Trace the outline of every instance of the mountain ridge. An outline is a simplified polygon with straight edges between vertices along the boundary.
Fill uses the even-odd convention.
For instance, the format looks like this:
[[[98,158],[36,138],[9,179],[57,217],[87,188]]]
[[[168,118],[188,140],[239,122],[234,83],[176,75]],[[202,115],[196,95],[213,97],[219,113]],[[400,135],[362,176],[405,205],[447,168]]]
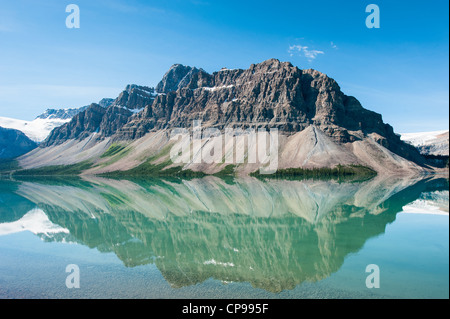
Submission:
[[[440,131],[409,133],[400,134],[402,140],[416,147],[422,155],[441,156],[449,156],[449,130],[442,130]]]
[[[70,122],[73,117],[79,113],[85,111],[89,106],[89,105],[78,108],[64,108],[58,109],[50,108],[46,109],[43,113],[37,116],[34,120],[30,121],[23,120],[4,117],[0,117],[0,126],[7,128],[19,130],[36,143],[40,143],[46,139],[54,129],[68,122]],[[109,107],[114,101],[114,99],[104,98],[98,102],[99,105],[105,108]]]
[[[409,173],[430,170],[425,160],[413,146],[403,142],[390,125],[383,122],[381,114],[363,108],[356,98],[344,94],[335,80],[314,69],[302,70],[288,62],[271,59],[257,64],[253,64],[247,69],[224,69],[210,74],[201,69],[174,64],[155,88],[130,86],[107,108],[102,110],[95,103],[78,114],[71,121],[54,130],[42,144],[37,152],[43,163],[38,163],[29,156],[22,157],[20,162],[26,167],[77,163],[76,159],[69,155],[73,146],[83,143],[96,151],[78,154],[78,160],[91,160],[96,168],[88,171],[93,174],[114,170],[121,170],[142,164],[146,159],[157,157],[157,162],[169,159],[161,151],[171,145],[170,130],[177,128],[190,129],[193,121],[200,120],[203,128],[261,129],[277,128],[281,134],[281,168],[298,167],[326,167],[338,165],[365,165],[380,171]],[[125,158],[113,159],[116,163],[106,165],[99,157],[100,152],[117,143],[131,150]],[[212,173],[223,169],[225,165],[193,165],[189,163],[182,168]],[[43,154],[48,147],[63,153],[68,157],[64,160]],[[242,165],[241,171],[248,174],[256,165]],[[300,146],[304,154],[293,155]],[[322,142],[318,144],[318,131]],[[299,163],[305,153],[309,155]],[[215,141],[204,141],[210,145]],[[339,163],[336,159],[342,159],[343,163]]]

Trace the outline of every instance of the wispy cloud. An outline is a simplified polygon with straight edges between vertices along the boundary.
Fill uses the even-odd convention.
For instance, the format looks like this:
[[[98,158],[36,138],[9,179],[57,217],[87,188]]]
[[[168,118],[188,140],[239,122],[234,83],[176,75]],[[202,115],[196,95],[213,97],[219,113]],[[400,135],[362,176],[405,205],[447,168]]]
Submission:
[[[333,49],[338,49],[338,46],[332,41],[331,40],[330,44]]]
[[[309,62],[313,61],[317,56],[321,54],[325,54],[324,52],[319,50],[309,49],[309,47],[300,45],[296,44],[298,45],[293,45],[289,46],[288,52],[290,56],[292,56],[296,55],[301,56],[307,58]]]

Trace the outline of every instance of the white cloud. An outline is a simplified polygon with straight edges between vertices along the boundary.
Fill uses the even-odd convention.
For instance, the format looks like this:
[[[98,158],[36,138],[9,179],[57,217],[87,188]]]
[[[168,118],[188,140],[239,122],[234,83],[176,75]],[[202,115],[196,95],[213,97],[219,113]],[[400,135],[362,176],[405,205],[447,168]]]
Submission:
[[[337,45],[332,41],[331,40],[330,44],[333,49],[338,49]]]
[[[305,57],[310,62],[316,58],[319,54],[325,54],[324,52],[319,50],[309,49],[309,47],[300,45],[291,45],[289,48],[288,53],[292,56],[296,55]]]

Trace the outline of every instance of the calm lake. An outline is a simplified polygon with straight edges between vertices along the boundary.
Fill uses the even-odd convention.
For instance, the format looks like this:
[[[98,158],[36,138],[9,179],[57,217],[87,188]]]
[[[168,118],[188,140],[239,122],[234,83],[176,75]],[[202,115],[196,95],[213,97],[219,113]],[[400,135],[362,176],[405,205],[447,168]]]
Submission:
[[[124,180],[85,177],[79,178],[0,180],[0,298],[449,298],[449,181],[442,178],[415,179],[377,178],[361,182],[346,182],[334,180],[289,180],[245,178],[158,179]],[[73,273],[65,271],[68,265],[78,265],[80,288],[67,288],[66,279]],[[366,279],[375,273],[365,271],[368,265],[378,265],[379,288],[367,288]]]

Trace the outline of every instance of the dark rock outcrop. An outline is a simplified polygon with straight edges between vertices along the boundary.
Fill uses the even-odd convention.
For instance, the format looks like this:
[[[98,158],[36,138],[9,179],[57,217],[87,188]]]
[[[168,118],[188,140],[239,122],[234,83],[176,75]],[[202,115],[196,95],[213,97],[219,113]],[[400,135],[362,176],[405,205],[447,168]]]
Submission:
[[[44,142],[39,146],[44,147],[61,144],[70,139],[83,139],[87,137],[92,133],[99,131],[103,117],[106,113],[106,109],[97,104],[91,104],[86,110],[79,113],[73,117],[71,121],[53,130]]]
[[[52,145],[56,145],[61,144],[70,139],[77,139],[81,140],[88,137],[92,133],[98,133],[99,138],[108,137],[116,133],[118,128],[121,128],[133,114],[130,110],[121,107],[117,107],[113,105],[107,108],[102,107],[97,104],[91,104],[86,110],[77,114],[70,122],[65,124],[60,127],[54,129],[46,140],[42,142],[41,147],[46,147]]]
[[[114,135],[118,129],[122,127],[127,123],[129,119],[133,114],[130,110],[118,107],[113,106],[108,108],[107,108],[105,113],[99,126],[99,133],[104,137],[108,137]]]
[[[119,128],[124,126],[135,112],[142,109],[146,106],[152,104],[157,95],[153,88],[131,84],[127,86],[123,92],[115,99],[104,98],[97,104],[94,103],[90,105],[82,108],[73,116],[71,121],[53,130],[47,138],[40,146],[44,147],[61,144],[70,139],[77,139],[81,140],[87,137],[94,132],[98,133],[100,139],[115,134]]]

